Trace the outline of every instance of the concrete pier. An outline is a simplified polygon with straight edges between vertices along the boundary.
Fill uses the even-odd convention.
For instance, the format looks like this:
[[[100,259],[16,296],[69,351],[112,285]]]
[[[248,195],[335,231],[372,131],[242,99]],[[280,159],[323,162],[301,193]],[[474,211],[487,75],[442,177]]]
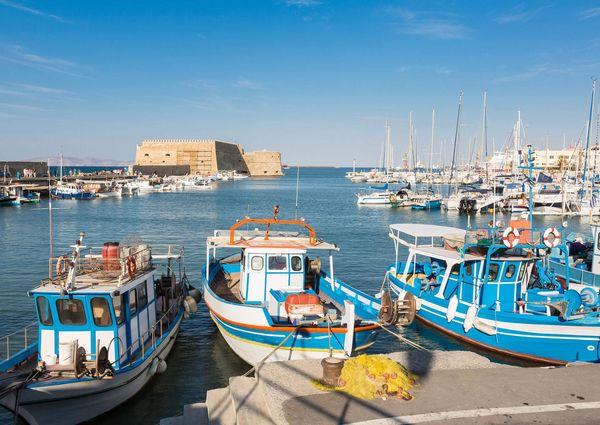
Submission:
[[[486,358],[470,352],[453,352],[435,351],[392,353],[388,356],[401,363],[418,376],[417,385],[411,392],[415,398],[410,401],[394,399],[361,400],[340,392],[326,392],[318,390],[310,381],[322,377],[320,362],[307,360],[269,363],[260,368],[256,378],[231,377],[227,388],[208,391],[205,402],[184,407],[184,416],[163,419],[160,425],[179,424],[251,425],[262,424],[324,424],[359,423],[375,425],[422,423],[441,424],[513,424],[534,423],[549,424],[580,423],[598,423],[600,419],[600,365],[588,364],[575,364],[564,367],[544,367],[526,368],[492,363]]]

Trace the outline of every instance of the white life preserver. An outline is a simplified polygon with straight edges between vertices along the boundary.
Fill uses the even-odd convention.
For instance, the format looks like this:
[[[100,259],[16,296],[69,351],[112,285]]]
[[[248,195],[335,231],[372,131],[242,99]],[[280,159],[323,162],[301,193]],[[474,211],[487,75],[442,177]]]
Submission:
[[[450,322],[453,320],[456,314],[457,309],[459,302],[458,303],[458,299],[455,295],[450,298],[446,314],[447,321]]]
[[[467,310],[463,324],[464,331],[467,332],[472,328],[474,324],[477,317],[478,309],[476,306],[472,305]]]
[[[509,226],[505,229],[503,233],[502,240],[505,246],[509,248],[514,248],[519,242],[520,232],[515,228]]]
[[[561,235],[559,231],[555,227],[551,227],[547,229],[546,229],[543,234],[543,242],[546,247],[551,248],[557,247],[561,242]]]

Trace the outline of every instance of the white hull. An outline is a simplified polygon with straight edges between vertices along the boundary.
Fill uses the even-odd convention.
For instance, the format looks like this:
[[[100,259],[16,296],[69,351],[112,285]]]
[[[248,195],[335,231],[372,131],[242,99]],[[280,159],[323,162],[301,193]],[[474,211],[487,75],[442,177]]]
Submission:
[[[119,197],[121,196],[121,192],[119,191],[112,191],[110,192],[98,192],[97,195],[98,198],[106,198]]]
[[[38,389],[28,387],[21,391],[19,413],[30,425],[74,424],[90,420],[120,405],[140,391],[154,375],[151,370],[152,361],[157,357],[163,360],[168,356],[175,342],[182,318],[181,317],[168,336],[156,350],[154,354],[150,356],[140,365],[134,369],[117,375],[111,379],[90,380],[61,385],[45,386]],[[0,401],[2,405],[10,410],[14,409],[14,392]]]

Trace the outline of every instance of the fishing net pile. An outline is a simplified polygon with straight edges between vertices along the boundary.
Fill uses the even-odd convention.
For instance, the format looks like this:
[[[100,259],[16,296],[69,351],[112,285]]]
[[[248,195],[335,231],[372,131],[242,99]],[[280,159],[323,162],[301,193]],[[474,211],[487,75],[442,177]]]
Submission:
[[[355,397],[363,399],[369,399],[395,397],[401,399],[408,400],[413,399],[409,391],[415,384],[414,376],[407,371],[403,366],[383,355],[368,355],[364,354],[357,357],[351,358],[345,361],[337,386],[335,390],[344,392]]]

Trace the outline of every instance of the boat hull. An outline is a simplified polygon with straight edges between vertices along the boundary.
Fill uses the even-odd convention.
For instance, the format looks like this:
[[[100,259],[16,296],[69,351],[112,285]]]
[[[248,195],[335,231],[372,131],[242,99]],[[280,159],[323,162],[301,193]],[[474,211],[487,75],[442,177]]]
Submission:
[[[347,327],[334,327],[329,334],[327,327],[307,326],[296,328],[291,325],[274,325],[268,321],[267,315],[262,307],[232,303],[222,299],[213,292],[205,280],[204,285],[204,299],[213,321],[229,346],[238,356],[251,365],[255,365],[272,353],[266,361],[276,361],[302,359],[317,359],[329,356],[330,348],[333,356],[341,358],[363,351],[370,347],[374,342],[380,329],[378,325],[370,324],[355,327],[352,344],[352,353],[346,353],[344,349]]]
[[[94,418],[120,405],[140,391],[157,372],[151,366],[157,357],[163,360],[168,356],[174,345],[183,316],[181,313],[179,318],[171,330],[152,355],[135,367],[117,374],[113,378],[100,380],[92,379],[81,380],[63,384],[58,383],[52,384],[29,385],[20,392],[20,403],[17,413],[31,425],[44,424],[44,425],[80,423]],[[14,412],[15,402],[15,393],[11,393],[0,401],[1,405]]]
[[[469,305],[459,302],[454,314],[449,313],[450,306],[449,300],[418,290],[390,275],[391,289],[401,298],[408,292],[412,293],[418,300],[417,318],[456,338],[492,351],[528,360],[554,364],[563,364],[576,361],[600,362],[600,325],[599,321],[580,323],[560,321],[558,317],[550,316],[497,312],[492,309],[480,309],[471,328],[464,325]]]

